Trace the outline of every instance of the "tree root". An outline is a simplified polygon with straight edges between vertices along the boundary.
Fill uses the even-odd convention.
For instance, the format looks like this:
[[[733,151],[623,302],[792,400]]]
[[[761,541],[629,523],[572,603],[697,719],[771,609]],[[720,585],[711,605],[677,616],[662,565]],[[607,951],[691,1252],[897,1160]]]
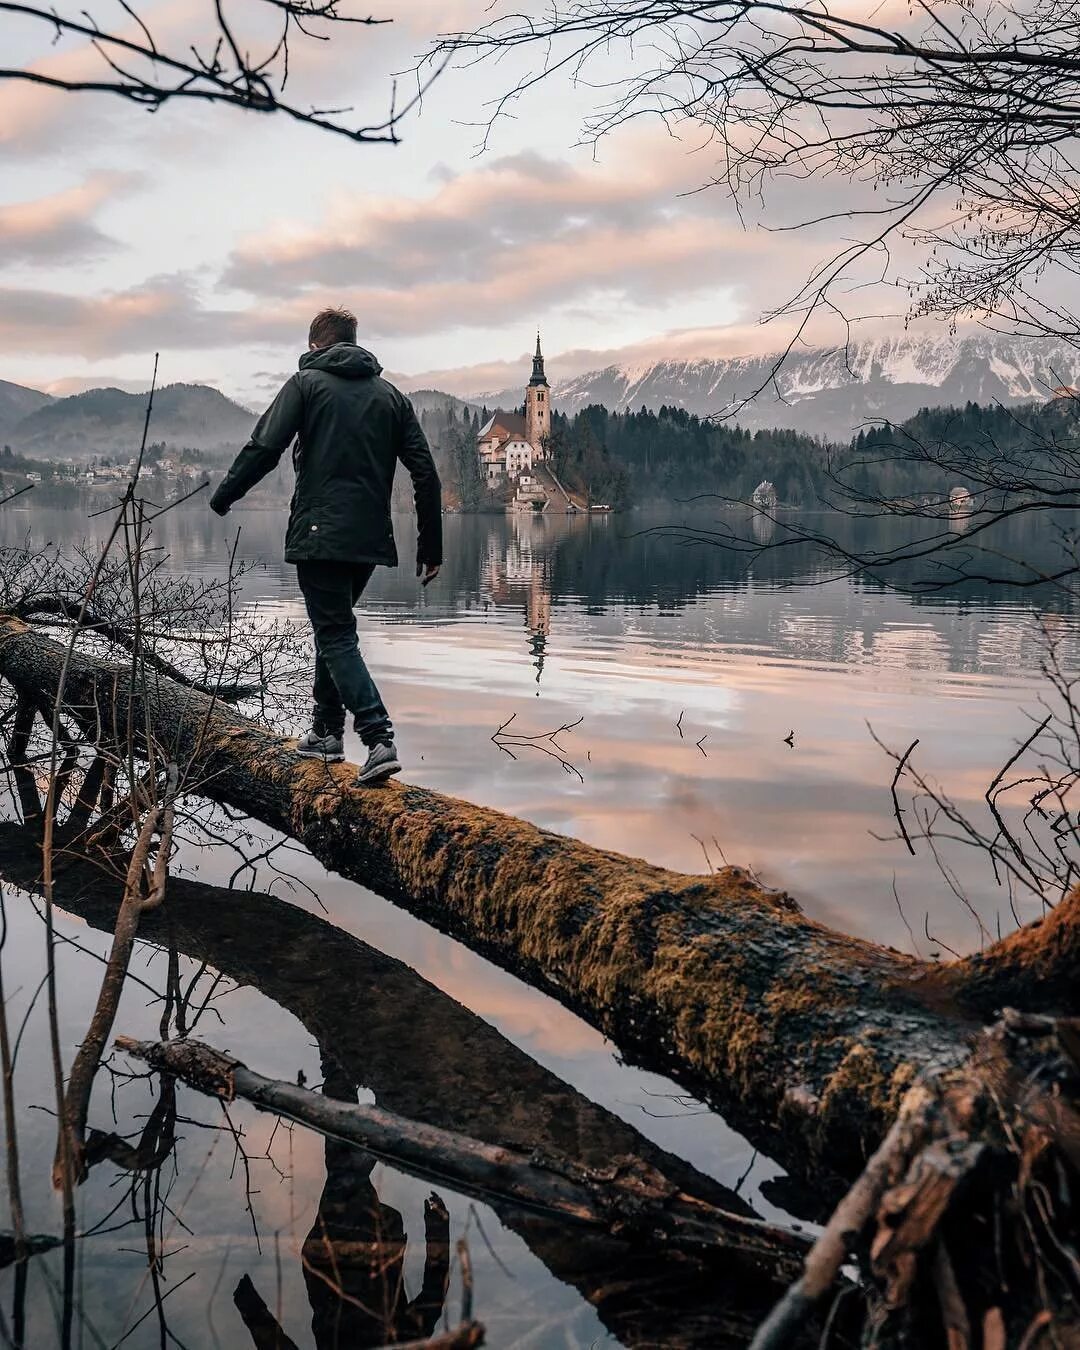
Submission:
[[[1080,1212],[1080,1022],[1005,1011],[999,1023],[982,1033],[965,1065],[929,1074],[911,1089],[892,1128],[815,1243],[801,1275],[760,1328],[750,1350],[776,1350],[788,1346],[848,1260],[859,1260],[867,1305],[863,1341],[865,1345],[996,1350],[1034,1345],[1045,1333],[1047,1346],[1074,1347],[1080,1343],[1080,1258],[1074,1244]]]

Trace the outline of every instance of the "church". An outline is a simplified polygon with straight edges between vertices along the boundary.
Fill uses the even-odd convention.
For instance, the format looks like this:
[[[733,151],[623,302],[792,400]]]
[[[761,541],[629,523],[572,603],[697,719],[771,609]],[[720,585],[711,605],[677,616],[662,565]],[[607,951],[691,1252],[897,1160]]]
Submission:
[[[531,377],[525,392],[524,414],[495,412],[478,432],[477,443],[481,475],[485,484],[491,487],[504,478],[515,478],[530,473],[535,463],[547,458],[547,445],[551,427],[550,388],[546,377],[540,337],[538,333]]]

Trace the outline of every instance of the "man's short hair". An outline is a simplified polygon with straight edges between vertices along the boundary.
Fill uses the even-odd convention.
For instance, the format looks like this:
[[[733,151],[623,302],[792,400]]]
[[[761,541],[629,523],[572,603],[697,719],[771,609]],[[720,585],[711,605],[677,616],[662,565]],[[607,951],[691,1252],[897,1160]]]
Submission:
[[[319,348],[327,347],[339,342],[355,344],[357,329],[357,318],[345,308],[326,308],[318,313],[312,321],[309,330],[309,345]]]

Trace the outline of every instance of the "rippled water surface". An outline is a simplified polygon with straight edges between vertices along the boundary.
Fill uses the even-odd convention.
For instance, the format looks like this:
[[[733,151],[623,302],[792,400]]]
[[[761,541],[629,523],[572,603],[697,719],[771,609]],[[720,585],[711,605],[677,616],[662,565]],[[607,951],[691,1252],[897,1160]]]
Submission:
[[[379,572],[360,608],[362,644],[397,727],[408,780],[521,815],[541,825],[688,872],[736,862],[792,893],[812,916],[909,951],[969,950],[1014,919],[983,868],[956,860],[972,909],[960,905],[932,861],[892,839],[891,763],[874,738],[900,750],[919,737],[920,765],[971,811],[1027,726],[1042,689],[1035,596],[985,589],[917,601],[849,580],[826,580],[775,554],[747,564],[717,549],[647,532],[653,520],[635,515],[605,518],[448,517],[444,574],[424,593],[406,568]],[[183,982],[210,996],[196,1031],[271,1076],[331,1083],[394,1110],[478,1135],[576,1150],[595,1161],[651,1143],[731,1188],[761,1215],[781,1215],[776,1166],[665,1081],[622,1064],[614,1047],[562,1007],[294,849],[239,874],[235,855],[188,849],[180,863],[191,888],[144,928],[117,1029],[156,1038],[171,941]],[[79,1242],[73,1346],[258,1346],[242,1317],[246,1277],[296,1346],[344,1349],[419,1334],[442,1266],[438,1240],[425,1241],[424,1202],[432,1186],[236,1104],[228,1112],[179,1088],[176,1153],[149,1180],[103,1161],[79,1193]],[[676,1343],[629,1315],[601,1261],[556,1230],[437,1188],[450,1213],[451,1240],[467,1235],[480,1315],[495,1347]],[[10,1023],[27,1018],[16,1073],[24,1199],[32,1232],[57,1233],[60,1209],[47,1181],[54,1143],[52,1074],[43,1005],[33,997],[44,972],[43,924],[16,828],[8,827],[4,975]],[[236,511],[223,523],[194,505],[162,518],[160,537],[176,570],[220,572],[239,526],[244,607],[303,623],[293,570],[279,561],[282,522],[273,512]],[[60,1036],[66,1060],[84,1033],[108,944],[109,906],[93,884],[58,898]],[[27,1299],[34,1347],[60,1343],[63,1271],[56,1252],[31,1261]],[[160,1089],[101,1074],[90,1119],[126,1135],[140,1131]],[[0,517],[0,542],[74,540],[92,529],[79,515],[11,509]],[[343,1222],[354,1245],[385,1254],[330,1273],[317,1260],[318,1234]],[[1071,651],[1075,618],[1058,598],[1043,619]],[[155,1215],[160,1270],[148,1268],[144,1217]],[[506,752],[491,737],[506,722],[531,743]],[[3,1277],[4,1314],[9,1328],[16,1291],[10,1269]],[[457,1317],[458,1266],[453,1256],[449,1319]],[[399,543],[409,557],[412,522],[400,520]]]

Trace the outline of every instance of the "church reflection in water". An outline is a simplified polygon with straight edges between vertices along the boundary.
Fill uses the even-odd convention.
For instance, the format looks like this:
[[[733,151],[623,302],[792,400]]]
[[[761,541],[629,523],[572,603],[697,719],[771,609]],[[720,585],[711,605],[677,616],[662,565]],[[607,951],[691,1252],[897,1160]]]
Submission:
[[[574,534],[607,525],[607,517],[600,519],[559,517],[557,526],[540,515],[513,513],[508,515],[505,528],[490,530],[481,569],[481,590],[484,606],[520,607],[524,617],[528,648],[539,686],[542,677],[548,641],[551,630],[553,580],[556,551]]]

